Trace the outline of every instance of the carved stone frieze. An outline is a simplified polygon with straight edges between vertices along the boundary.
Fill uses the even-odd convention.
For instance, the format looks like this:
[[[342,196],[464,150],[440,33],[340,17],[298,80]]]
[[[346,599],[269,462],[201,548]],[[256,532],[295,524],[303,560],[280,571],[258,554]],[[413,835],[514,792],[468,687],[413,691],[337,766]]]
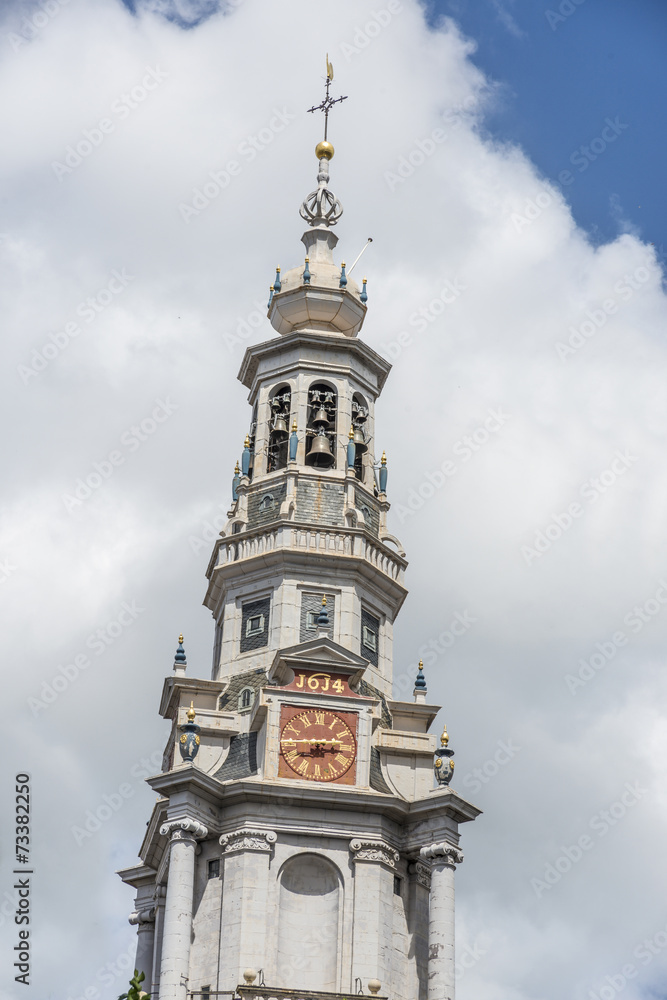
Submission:
[[[381,840],[367,840],[355,839],[350,842],[349,847],[354,856],[354,862],[363,861],[376,862],[384,864],[391,868],[395,868],[400,856],[398,852],[385,842]]]
[[[222,835],[219,841],[225,854],[235,851],[257,851],[270,852],[277,839],[277,834],[273,831],[248,828],[242,828],[231,833]]]
[[[429,865],[419,860],[413,860],[408,867],[408,873],[411,881],[415,881],[430,891],[431,881],[431,870]]]

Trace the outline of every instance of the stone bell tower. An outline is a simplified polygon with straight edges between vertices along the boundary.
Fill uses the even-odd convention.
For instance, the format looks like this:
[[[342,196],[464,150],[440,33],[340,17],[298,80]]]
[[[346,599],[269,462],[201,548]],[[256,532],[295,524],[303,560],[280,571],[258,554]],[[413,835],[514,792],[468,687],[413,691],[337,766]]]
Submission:
[[[318,187],[303,202],[305,260],[275,277],[267,317],[278,335],[247,349],[238,377],[248,391],[253,416],[233,482],[229,520],[213,547],[205,601],[216,622],[211,680],[190,676],[181,636],[172,673],[165,681],[159,712],[172,724],[161,773],[147,780],[158,796],[140,851],[141,863],[119,873],[137,891],[132,921],[138,928],[138,968],[146,973],[145,988],[161,1000],[234,995],[246,1000],[368,993],[399,1000],[451,1000],[454,996],[454,870],[461,861],[459,826],[480,814],[450,786],[454,766],[446,732],[439,741],[428,732],[440,707],[427,704],[426,680],[420,667],[412,702],[392,698],[392,627],[405,598],[405,552],[388,529],[387,460],[376,461],[375,406],[391,366],[357,337],[367,314],[366,279],[360,287],[334,255],[342,206],[329,187],[329,164],[335,151],[326,138],[317,145]],[[324,120],[335,101],[328,96],[333,73],[328,62]]]

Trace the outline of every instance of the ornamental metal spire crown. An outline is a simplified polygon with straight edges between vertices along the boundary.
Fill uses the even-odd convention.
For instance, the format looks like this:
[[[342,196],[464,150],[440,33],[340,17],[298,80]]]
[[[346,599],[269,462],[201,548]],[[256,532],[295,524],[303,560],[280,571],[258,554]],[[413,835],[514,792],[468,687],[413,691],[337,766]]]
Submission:
[[[333,80],[333,67],[327,56],[326,60],[327,72],[324,98],[321,103],[310,108],[307,112],[323,111],[325,116],[324,139],[317,144],[315,152],[319,161],[318,188],[306,196],[300,208],[300,215],[311,227],[336,225],[343,213],[342,204],[329,188],[329,162],[334,156],[334,147],[328,140],[328,116],[331,109],[335,104],[347,99],[345,95],[334,99],[330,95],[330,86]]]

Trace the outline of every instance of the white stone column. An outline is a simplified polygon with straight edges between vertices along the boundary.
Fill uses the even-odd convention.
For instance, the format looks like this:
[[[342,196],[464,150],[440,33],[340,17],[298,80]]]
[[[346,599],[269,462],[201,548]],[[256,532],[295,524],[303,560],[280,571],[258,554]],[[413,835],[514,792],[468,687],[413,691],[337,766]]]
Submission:
[[[135,967],[139,972],[144,972],[145,978],[144,983],[145,991],[149,992],[151,988],[152,978],[156,906],[151,907],[133,912],[129,917],[129,924],[137,926],[137,933],[138,937]]]
[[[382,994],[391,994],[392,941],[393,929],[393,881],[400,854],[384,841],[355,839],[348,844],[354,860],[354,907],[352,972],[351,979],[360,978],[365,990],[369,980],[380,980]]]
[[[190,817],[168,822],[160,828],[160,835],[171,835],[169,868],[165,906],[159,995],[161,1000],[186,1000],[192,925],[195,857],[196,841],[207,836],[209,830],[202,824]]]
[[[428,943],[429,901],[431,882],[431,866],[420,859],[412,857],[408,865],[408,927],[413,943],[412,961],[410,974],[411,978],[411,995],[417,1000],[427,1000],[428,988]]]
[[[420,854],[421,858],[431,862],[431,885],[429,915],[428,1000],[454,1000],[455,992],[455,897],[454,882],[455,866],[463,861],[463,855],[459,849],[445,842],[430,845],[421,849]]]

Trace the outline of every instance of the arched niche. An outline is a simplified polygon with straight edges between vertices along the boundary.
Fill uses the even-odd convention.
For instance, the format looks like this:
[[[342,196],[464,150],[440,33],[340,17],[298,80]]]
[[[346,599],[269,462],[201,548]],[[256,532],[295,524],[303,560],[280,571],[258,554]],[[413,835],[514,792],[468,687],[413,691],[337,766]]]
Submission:
[[[337,421],[338,399],[335,387],[324,381],[315,381],[308,387],[308,416],[306,432],[306,464],[320,469],[334,468],[336,464],[337,440]]]
[[[269,399],[269,416],[267,458],[267,472],[277,471],[286,467],[288,458],[288,444],[290,428],[291,410],[291,386],[287,383],[282,383],[270,390]]]
[[[338,869],[324,857],[311,853],[297,855],[286,862],[279,875],[279,899],[277,968],[279,984],[285,988],[330,992],[337,992],[339,960],[339,924],[342,905],[341,894],[342,881]]]

